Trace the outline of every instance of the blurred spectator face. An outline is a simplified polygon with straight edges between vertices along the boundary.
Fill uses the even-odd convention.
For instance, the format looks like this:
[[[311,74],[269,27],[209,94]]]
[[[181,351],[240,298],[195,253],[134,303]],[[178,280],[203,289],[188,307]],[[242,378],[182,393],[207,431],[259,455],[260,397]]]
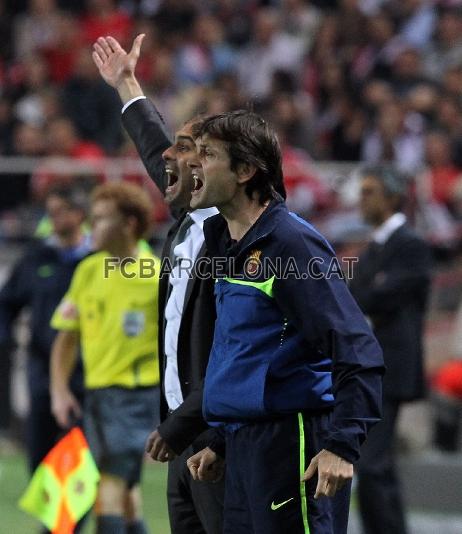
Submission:
[[[155,69],[153,73],[153,79],[151,82],[152,84],[157,90],[170,87],[174,82],[174,61],[171,53],[165,50],[159,50],[156,56],[155,65]]]
[[[48,68],[46,62],[39,56],[34,56],[27,59],[23,64],[25,71],[25,81],[27,85],[30,90],[34,90],[43,87],[47,83],[48,77]]]
[[[462,67],[454,67],[447,70],[444,75],[443,84],[445,90],[455,95],[462,95]]]
[[[79,44],[80,31],[78,23],[76,25],[75,17],[67,13],[60,13],[57,19],[56,28],[56,33],[55,37],[56,41],[54,47],[56,50],[61,51],[78,48]]]
[[[371,80],[364,89],[363,94],[363,99],[369,108],[373,109],[377,109],[388,103],[392,102],[393,98],[393,92],[389,84],[381,80]]]
[[[448,97],[440,99],[436,107],[437,114],[436,117],[440,126],[451,131],[459,131],[462,124],[462,120],[461,109],[457,99],[455,98]]]
[[[343,9],[345,11],[353,11],[358,9],[358,0],[341,0],[341,9]]]
[[[365,222],[375,227],[380,225],[391,216],[394,210],[394,206],[392,198],[386,194],[382,183],[375,176],[366,176],[361,180],[360,197],[360,210]]]
[[[30,0],[28,10],[32,13],[36,15],[44,15],[48,14],[52,12],[56,9],[56,0]]]
[[[114,200],[110,199],[101,199],[94,202],[91,208],[92,243],[96,250],[116,250],[120,247],[116,246],[120,241],[120,236],[131,235],[134,239],[136,225],[136,221],[132,221],[133,218],[125,217],[118,209]]]
[[[338,38],[338,18],[333,15],[329,16],[326,16],[323,20],[316,36],[315,46],[317,51],[318,59],[330,53],[335,46]]]
[[[21,124],[14,130],[14,147],[17,154],[34,157],[42,155],[44,151],[43,131],[38,127],[28,124]]]
[[[91,52],[91,48],[83,47],[79,52],[74,70],[74,75],[78,78],[91,81],[100,79],[98,70],[95,64],[92,59]]]
[[[418,77],[420,75],[421,69],[420,55],[416,50],[408,49],[400,53],[396,58],[393,67],[394,74],[397,78],[404,79],[410,79]]]
[[[437,32],[439,39],[445,46],[450,47],[455,45],[461,39],[462,33],[462,16],[459,14],[451,12],[447,12],[442,14],[439,20]]]
[[[297,120],[298,115],[296,106],[293,99],[289,96],[284,95],[280,95],[276,100],[274,104],[275,120],[281,124],[288,124],[292,122]]]
[[[216,86],[220,89],[226,93],[235,95],[240,93],[240,88],[238,78],[235,73],[228,72],[224,72],[219,75],[216,81]]]
[[[433,167],[439,167],[448,166],[452,164],[451,151],[451,146],[450,137],[442,132],[431,133],[426,136],[425,145],[425,155],[428,164]]]
[[[382,135],[385,139],[392,140],[401,132],[404,119],[404,113],[402,107],[397,103],[387,103],[382,106],[379,112],[378,121],[378,127]]]
[[[254,25],[254,35],[255,41],[261,45],[268,45],[277,31],[279,22],[279,18],[277,13],[271,9],[262,9],[257,13]]]
[[[369,39],[378,46],[382,46],[386,43],[392,38],[393,34],[393,25],[391,20],[387,15],[381,14],[370,18],[368,24],[368,29]]]
[[[53,120],[61,114],[61,102],[57,92],[53,89],[43,90],[40,96],[42,107],[42,111],[45,121],[49,122]]]
[[[157,51],[158,43],[159,36],[157,27],[151,22],[143,19],[138,24],[137,22],[134,34],[137,35],[141,33],[145,34],[141,51],[141,55],[145,55],[148,51]]]
[[[71,121],[65,118],[59,118],[51,122],[48,127],[47,136],[47,145],[50,154],[64,156],[68,156],[78,141],[78,137],[75,129]]]
[[[306,2],[304,2],[301,0],[284,0],[282,1],[283,9],[292,10],[297,10],[300,8],[305,7]]]
[[[68,238],[78,231],[85,218],[85,215],[83,211],[70,205],[65,199],[58,195],[51,193],[46,200],[46,211],[52,225],[53,233],[62,238]]]
[[[108,11],[114,11],[114,0],[87,0],[87,8],[90,12],[98,14],[104,13]]]
[[[213,115],[222,113],[227,112],[232,110],[231,101],[230,97],[225,92],[218,89],[214,89],[206,93],[206,108],[205,115]]]
[[[223,39],[223,33],[220,21],[218,21],[215,17],[208,15],[199,15],[194,22],[193,35],[193,40],[204,46],[212,46],[220,43]]]
[[[193,188],[194,181],[192,176],[191,169],[187,164],[188,160],[196,154],[196,147],[192,135],[192,123],[187,123],[175,133],[175,143],[165,151],[162,156],[165,162],[166,171],[168,176],[168,186],[165,192],[165,201],[171,208],[182,209],[188,207],[191,199],[191,192]]]
[[[407,97],[407,106],[413,111],[427,115],[431,115],[437,103],[437,90],[432,85],[420,84],[410,91]]]
[[[271,121],[278,132],[279,140],[281,144],[290,143],[290,131],[296,128],[300,123],[302,117],[299,109],[293,99],[290,95],[280,94],[274,100],[271,107]]]
[[[12,116],[12,110],[10,102],[8,100],[4,100],[0,99],[0,123],[6,123],[10,121]]]
[[[334,92],[338,90],[342,91],[344,84],[344,78],[343,74],[342,67],[339,63],[333,60],[331,60],[323,65],[323,69],[321,73],[321,82],[322,86],[330,92]]]
[[[388,0],[394,13],[399,16],[403,17],[407,17],[411,15],[421,6],[422,0]]]

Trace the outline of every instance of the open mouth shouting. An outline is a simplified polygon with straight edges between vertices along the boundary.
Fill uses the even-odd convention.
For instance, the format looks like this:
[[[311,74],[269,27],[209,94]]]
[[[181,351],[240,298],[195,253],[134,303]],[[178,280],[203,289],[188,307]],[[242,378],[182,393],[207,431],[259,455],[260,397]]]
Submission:
[[[193,196],[197,196],[202,191],[204,184],[202,174],[201,176],[197,170],[194,170],[192,174],[194,182],[193,185],[192,194]]]
[[[176,188],[178,181],[178,176],[171,168],[167,167],[166,168],[166,172],[168,176],[168,182],[167,187],[165,192],[166,194],[170,194],[174,192]]]

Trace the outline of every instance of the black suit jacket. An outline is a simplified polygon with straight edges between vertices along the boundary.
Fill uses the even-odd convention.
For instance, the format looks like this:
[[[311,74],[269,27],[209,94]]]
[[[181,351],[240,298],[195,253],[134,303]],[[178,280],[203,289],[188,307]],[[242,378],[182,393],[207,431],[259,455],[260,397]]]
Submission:
[[[178,371],[184,401],[181,406],[168,416],[168,407],[163,393],[161,399],[161,424],[158,431],[178,455],[188,446],[205,430],[209,428],[202,416],[202,405],[203,383],[212,343],[216,315],[214,295],[214,282],[212,278],[206,280],[193,277],[188,282],[179,333],[177,354],[178,360]],[[162,119],[154,105],[149,99],[142,99],[131,104],[122,115],[122,121],[126,130],[134,142],[145,166],[150,176],[164,194],[168,181],[161,153],[172,144]],[[164,390],[165,355],[164,348],[164,315],[168,289],[168,274],[160,278],[159,295],[159,360],[162,392]],[[168,257],[172,241],[186,212],[176,213],[176,221],[169,231],[162,253],[163,258]],[[205,256],[205,244],[200,251],[198,257]]]
[[[383,350],[386,369],[383,390],[384,397],[397,400],[414,400],[422,397],[425,389],[422,342],[425,311],[430,284],[431,264],[430,247],[406,224],[397,229],[383,245],[370,244],[360,258],[354,269],[350,288],[364,313],[370,317],[374,327],[374,332]]]

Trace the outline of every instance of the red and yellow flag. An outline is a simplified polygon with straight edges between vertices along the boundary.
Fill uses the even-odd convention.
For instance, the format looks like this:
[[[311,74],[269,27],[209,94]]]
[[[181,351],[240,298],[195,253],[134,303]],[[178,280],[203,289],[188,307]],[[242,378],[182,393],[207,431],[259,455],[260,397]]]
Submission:
[[[20,508],[37,518],[50,530],[55,534],[73,534],[76,524],[94,504],[96,498],[99,473],[89,449],[87,442],[81,430],[75,427],[59,441],[44,459],[35,472],[27,489],[19,502]]]

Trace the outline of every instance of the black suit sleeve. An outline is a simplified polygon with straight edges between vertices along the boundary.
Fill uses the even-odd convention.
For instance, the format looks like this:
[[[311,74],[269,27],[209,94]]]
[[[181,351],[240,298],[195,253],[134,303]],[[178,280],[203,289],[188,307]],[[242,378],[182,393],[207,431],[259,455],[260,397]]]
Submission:
[[[210,428],[204,420],[202,413],[203,380],[197,388],[191,391],[184,401],[157,429],[162,437],[174,451],[178,455],[182,453],[202,432]]]
[[[162,158],[162,154],[172,143],[162,118],[155,106],[148,98],[144,98],[133,103],[122,113],[122,122],[127,132],[134,143],[148,173],[151,178],[164,195],[168,182],[168,178],[165,172],[165,164]]]
[[[430,250],[427,244],[417,237],[412,237],[401,242],[394,255],[392,263],[385,269],[361,276],[351,284],[351,290],[363,312],[372,316],[377,314],[390,313],[406,304],[408,299],[413,299],[416,291],[429,284],[431,273],[431,257]]]

